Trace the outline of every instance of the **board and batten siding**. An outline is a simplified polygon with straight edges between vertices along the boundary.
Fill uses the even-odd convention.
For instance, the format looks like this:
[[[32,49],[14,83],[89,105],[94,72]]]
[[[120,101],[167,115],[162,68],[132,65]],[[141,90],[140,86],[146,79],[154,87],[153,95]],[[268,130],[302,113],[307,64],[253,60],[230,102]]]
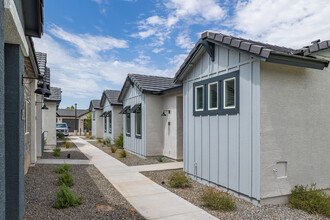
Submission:
[[[194,62],[194,66],[186,75],[183,81],[183,134],[184,156],[184,170],[194,178],[203,183],[218,186],[246,199],[255,203],[259,203],[260,199],[260,61],[241,53],[222,47],[215,45],[215,60],[213,63],[208,54],[203,52],[198,61]],[[239,70],[239,113],[234,115],[193,116],[193,83],[231,72]]]
[[[123,129],[122,115],[118,113],[122,110],[122,106],[117,106],[111,105],[109,101],[106,98],[103,108],[103,112],[111,111],[112,113],[112,131],[113,132],[109,133],[109,121],[110,123],[109,117],[105,117],[107,118],[107,128],[105,131],[104,124],[104,117],[102,117],[102,121],[103,137],[104,139],[110,137],[112,141],[112,143],[114,143],[113,141],[122,133]]]
[[[126,116],[125,114],[121,115],[123,116],[123,126],[124,148],[130,152],[145,157],[146,155],[146,132],[145,126],[146,128],[145,120],[146,116],[145,101],[145,96],[138,88],[134,86],[130,86],[124,98],[123,103],[123,108],[130,105],[131,109],[135,104],[137,104],[141,103],[141,114],[142,120],[141,118],[142,126],[142,137],[140,138],[136,138],[135,135],[135,113],[131,113],[131,135],[129,136],[126,135]]]

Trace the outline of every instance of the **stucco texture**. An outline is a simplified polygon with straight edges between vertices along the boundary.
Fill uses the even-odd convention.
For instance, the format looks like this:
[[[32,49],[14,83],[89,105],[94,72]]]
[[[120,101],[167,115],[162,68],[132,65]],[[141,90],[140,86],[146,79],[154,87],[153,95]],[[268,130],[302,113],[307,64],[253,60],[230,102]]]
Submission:
[[[54,102],[45,102],[45,103],[48,108],[48,109],[43,110],[44,120],[44,126],[43,128],[45,133],[46,145],[52,146],[56,146],[56,105],[58,105]]]
[[[265,199],[289,194],[291,190],[295,185],[300,184],[304,185],[309,184],[316,183],[317,188],[330,188],[330,162],[329,158],[330,152],[330,137],[329,133],[330,129],[330,95],[329,91],[330,85],[330,71],[327,69],[322,71],[284,65],[267,63],[262,62],[261,65],[261,129],[260,133],[261,137],[261,199]]]

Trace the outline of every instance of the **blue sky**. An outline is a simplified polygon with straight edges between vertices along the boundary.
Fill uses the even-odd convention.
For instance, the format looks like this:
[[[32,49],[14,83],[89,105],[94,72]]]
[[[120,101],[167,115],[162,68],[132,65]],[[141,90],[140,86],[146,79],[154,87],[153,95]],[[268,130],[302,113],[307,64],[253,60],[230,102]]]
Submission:
[[[36,50],[48,53],[48,65],[51,70],[51,86],[62,88],[62,99],[60,109],[78,103],[78,108],[88,108],[91,99],[100,99],[104,89],[111,89],[120,90],[128,72],[133,73],[172,77],[198,39],[202,32],[209,30],[283,46],[297,48],[307,45],[312,41],[318,39],[325,40],[330,38],[330,23],[326,22],[330,9],[330,5],[327,0],[296,0],[294,5],[290,0],[226,0],[220,1],[214,0],[99,0],[44,0],[44,36],[40,39],[35,39]]]

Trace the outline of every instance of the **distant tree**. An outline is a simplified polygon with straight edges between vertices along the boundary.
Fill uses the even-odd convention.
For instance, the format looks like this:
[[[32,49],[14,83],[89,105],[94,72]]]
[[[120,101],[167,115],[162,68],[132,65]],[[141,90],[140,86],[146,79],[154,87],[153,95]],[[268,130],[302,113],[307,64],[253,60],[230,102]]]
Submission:
[[[67,107],[66,109],[74,109],[74,108],[73,104],[71,107]]]
[[[92,130],[91,129],[92,123],[92,116],[90,111],[87,115],[86,113],[86,119],[84,121],[86,128],[87,126],[88,131]]]

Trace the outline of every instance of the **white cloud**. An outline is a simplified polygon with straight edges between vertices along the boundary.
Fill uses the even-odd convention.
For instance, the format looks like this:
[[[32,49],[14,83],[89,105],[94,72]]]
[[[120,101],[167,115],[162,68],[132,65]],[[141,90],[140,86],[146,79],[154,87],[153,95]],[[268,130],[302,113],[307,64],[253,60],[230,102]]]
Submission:
[[[190,38],[187,32],[183,33],[180,33],[176,40],[176,45],[183,49],[185,49],[189,50],[193,48],[194,44]]]
[[[267,0],[251,0],[247,2],[240,1],[236,8],[236,13],[232,23],[234,28],[243,34],[243,37],[246,37],[254,39],[284,46],[297,48],[310,43],[310,42],[319,38],[325,40],[330,38],[330,23],[325,21],[329,20],[330,5],[328,0],[321,0],[317,1],[313,0],[297,0],[293,2],[289,0],[281,0],[277,1]]]
[[[85,55],[88,56],[96,56],[98,52],[105,51],[115,48],[128,48],[128,44],[127,41],[118,39],[108,36],[96,36],[88,34],[78,34],[78,35],[70,33],[57,26],[54,25],[49,31],[53,36],[55,36],[72,44],[78,49],[80,53]]]
[[[160,52],[165,50],[165,48],[155,48],[151,51],[154,53],[160,53]]]
[[[140,65],[144,65],[150,63],[151,57],[149,56],[144,55],[142,52],[139,52],[139,57],[135,58],[133,61],[138,64]]]

